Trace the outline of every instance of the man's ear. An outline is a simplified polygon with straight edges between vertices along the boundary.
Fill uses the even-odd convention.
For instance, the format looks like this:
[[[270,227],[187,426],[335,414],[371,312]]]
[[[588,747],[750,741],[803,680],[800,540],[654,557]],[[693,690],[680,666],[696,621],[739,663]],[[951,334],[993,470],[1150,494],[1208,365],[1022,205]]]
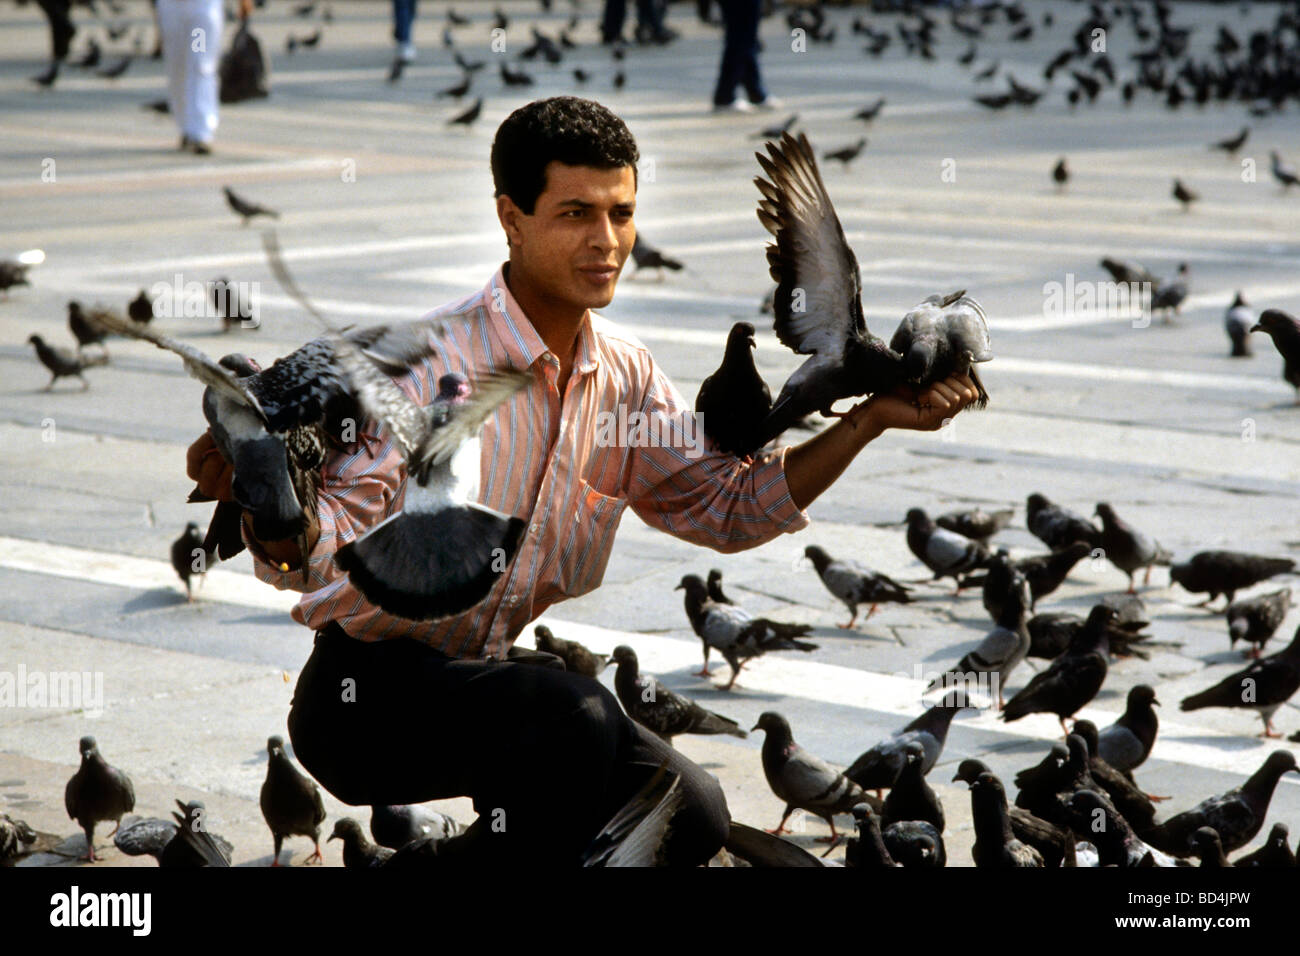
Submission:
[[[522,236],[520,226],[520,220],[526,215],[508,195],[502,194],[496,198],[496,207],[499,221],[506,235],[508,245],[512,248],[521,243]]]

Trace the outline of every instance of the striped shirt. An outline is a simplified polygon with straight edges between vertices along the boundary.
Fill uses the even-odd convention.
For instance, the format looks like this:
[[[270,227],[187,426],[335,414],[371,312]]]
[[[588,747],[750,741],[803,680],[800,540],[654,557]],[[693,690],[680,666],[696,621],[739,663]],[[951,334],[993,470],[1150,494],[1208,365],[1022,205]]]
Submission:
[[[482,431],[479,502],[528,523],[515,555],[484,601],[458,616],[430,622],[395,617],[370,604],[333,561],[334,551],[403,507],[406,466],[391,437],[368,421],[360,427],[365,440],[325,458],[318,507],[320,538],[309,558],[307,583],[299,570],[283,573],[251,543],[256,576],[276,587],[306,592],[291,616],[318,631],[332,620],[358,640],[414,637],[455,658],[503,657],[524,627],[555,603],[593,590],[601,582],[623,509],[629,505],[645,522],[685,540],[723,552],[739,551],[807,526],[808,518],[792,501],[784,473],[785,449],[759,453],[751,465],[711,448],[686,400],[656,365],[644,344],[592,312],[576,338],[572,370],[563,397],[557,388],[560,364],[520,309],[499,270],[483,290],[428,314],[447,320],[438,333],[437,352],[394,381],[420,406],[431,403],[443,372],[460,372],[470,380],[492,369],[532,369],[535,381],[497,409]]]

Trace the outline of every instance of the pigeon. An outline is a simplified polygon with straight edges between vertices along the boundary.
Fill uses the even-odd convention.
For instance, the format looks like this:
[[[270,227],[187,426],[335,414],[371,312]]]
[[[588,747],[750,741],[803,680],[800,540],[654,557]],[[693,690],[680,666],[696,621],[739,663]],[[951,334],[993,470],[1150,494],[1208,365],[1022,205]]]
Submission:
[[[1206,592],[1210,596],[1198,606],[1207,605],[1221,594],[1225,595],[1229,605],[1233,601],[1236,591],[1245,589],[1277,575],[1293,572],[1296,563],[1290,558],[1275,558],[1234,551],[1216,550],[1199,552],[1186,562],[1172,564],[1170,571],[1171,581],[1178,583],[1186,590],[1193,593]]]
[[[879,818],[866,801],[856,805],[851,809],[858,831],[856,836],[848,838],[845,849],[844,863],[846,867],[864,868],[873,867],[898,867],[902,865],[894,861],[884,843]]]
[[[797,650],[809,652],[817,649],[817,645],[795,639],[811,631],[811,626],[777,622],[764,618],[755,618],[736,605],[715,603],[709,596],[706,582],[696,575],[685,575],[674,590],[684,590],[685,609],[693,629],[704,645],[704,666],[698,676],[711,676],[707,669],[709,650],[714,647],[721,652],[731,668],[730,680],[722,689],[731,689],[745,660],[775,650]]]
[[[723,359],[717,370],[704,379],[697,394],[694,407],[706,435],[718,449],[743,459],[751,458],[764,441],[763,426],[771,405],[771,392],[754,365],[755,327],[747,322],[736,322],[729,334]]]
[[[941,835],[932,824],[925,821],[908,821],[893,823],[882,830],[882,839],[889,854],[904,867],[929,868],[940,868],[946,866],[946,849]]]
[[[1223,139],[1211,144],[1210,148],[1222,151],[1229,156],[1234,155],[1245,143],[1250,133],[1250,128],[1248,125],[1243,127],[1237,135]]]
[[[114,844],[123,853],[130,856],[150,855],[160,861],[165,848],[177,834],[179,827],[176,822],[154,818],[142,818],[132,815],[123,818],[114,836]]]
[[[279,859],[284,838],[291,836],[308,836],[314,841],[314,851],[305,862],[324,862],[319,845],[321,824],[325,821],[326,813],[320,791],[315,783],[296,769],[285,752],[283,738],[273,735],[267,742],[268,762],[267,775],[260,791],[260,808],[273,836],[274,844],[273,867],[279,866]]]
[[[486,61],[468,61],[460,51],[455,51],[454,56],[456,64],[466,73],[473,73],[483,69],[486,65]]]
[[[941,803],[932,788],[926,783],[923,771],[924,750],[919,742],[913,741],[906,746],[904,753],[904,765],[884,801],[881,811],[881,824],[887,828],[894,823],[912,821],[924,821],[930,823],[940,834],[945,829],[945,819]]]
[[[1003,691],[1010,673],[1025,659],[1030,646],[1030,637],[1026,624],[1026,620],[1031,600],[1029,585],[1023,575],[1013,572],[1006,600],[997,619],[995,628],[987,633],[977,646],[961,658],[955,668],[936,677],[926,689],[927,693],[941,686],[950,689],[963,685],[968,688],[981,675],[991,675],[995,683],[999,710],[1004,706]]]
[[[23,845],[35,842],[37,838],[37,833],[26,822],[12,819],[6,814],[0,813],[0,865],[5,865],[10,863],[23,853]]]
[[[870,602],[871,606],[866,619],[870,618],[881,602],[910,603],[910,589],[881,573],[872,570],[854,561],[832,559],[823,548],[814,545],[805,548],[804,554],[812,563],[826,589],[850,610],[851,618],[849,622],[837,626],[844,630],[853,627],[857,617],[859,604]]]
[[[216,556],[208,552],[204,545],[204,538],[199,535],[197,523],[189,522],[181,536],[171,544],[171,564],[185,585],[187,597],[187,602],[192,600],[191,577],[198,576],[201,581],[208,567],[208,563]]]
[[[371,844],[366,838],[359,823],[354,819],[346,817],[337,820],[327,841],[341,839],[343,846],[343,862],[345,868],[378,868],[394,855],[394,849]]]
[[[667,771],[666,765],[662,765],[642,789],[629,800],[593,839],[581,857],[583,867],[666,867],[666,844],[671,831],[673,818],[684,802],[679,775]]]
[[[723,847],[733,858],[753,867],[821,867],[825,865],[816,857],[796,845],[764,831],[733,821],[729,825],[729,832]]]
[[[759,219],[777,241],[766,246],[770,275],[779,284],[774,297],[774,329],[779,340],[798,354],[810,356],[786,381],[769,414],[766,435],[773,438],[814,410],[828,418],[839,417],[830,408],[838,399],[878,392],[890,392],[903,382],[902,358],[869,332],[862,314],[859,269],[819,173],[811,145],[802,133],[797,140],[785,133],[779,145],[767,143],[768,156],[755,154],[768,179],[754,179],[763,197],[758,208]]]
[[[1271,338],[1275,347],[1284,359],[1283,379],[1296,389],[1297,404],[1300,404],[1300,321],[1283,311],[1276,309],[1264,310],[1250,332],[1266,332]]]
[[[135,797],[132,783],[125,773],[109,765],[101,755],[94,736],[83,736],[79,742],[81,761],[79,769],[69,780],[65,788],[65,805],[69,818],[77,822],[85,834],[87,845],[86,861],[96,863],[99,859],[94,852],[94,830],[97,823],[110,820],[119,825],[123,815],[134,809]]]
[[[78,342],[79,353],[85,346],[94,344],[105,350],[104,344],[108,331],[99,320],[105,310],[93,309],[93,314],[88,315],[78,301],[73,300],[68,302],[68,327]]]
[[[1091,611],[1084,627],[1076,636],[1070,647],[1045,670],[1035,675],[1030,682],[1008,701],[1002,713],[1002,720],[1012,722],[1033,713],[1053,713],[1057,715],[1063,730],[1066,730],[1064,721],[1094,698],[1104,682],[1108,669],[1106,624],[1116,616],[1114,609],[1098,604]]]
[[[197,800],[187,803],[177,800],[178,812],[173,810],[174,823],[155,819],[140,821],[127,833],[118,832],[122,840],[118,847],[130,855],[152,854],[163,868],[230,867],[233,848],[228,841],[209,830],[205,805]]]
[[[1192,711],[1208,707],[1249,708],[1259,712],[1265,728],[1261,736],[1268,738],[1281,737],[1272,728],[1272,715],[1300,689],[1300,628],[1298,628],[1291,643],[1280,652],[1255,660],[1246,668],[1229,676],[1206,690],[1185,698],[1179,706],[1182,711]]]
[[[591,78],[589,73],[587,71],[580,68],[574,68],[572,72],[575,82],[582,84],[586,83]]]
[[[949,512],[935,518],[935,522],[940,528],[957,533],[976,541],[986,543],[990,537],[1007,526],[1014,515],[1013,509],[1005,509],[987,513],[978,507],[974,509]]]
[[[672,691],[652,676],[640,674],[637,657],[633,649],[626,645],[619,645],[613,652],[611,663],[617,665],[614,683],[617,695],[630,717],[653,732],[671,746],[673,736],[681,734],[727,734],[743,738],[748,735],[735,721],[706,710],[693,701]]]
[[[28,274],[32,266],[41,264],[46,259],[43,251],[39,249],[32,249],[21,254],[15,259],[0,260],[0,292],[4,292],[7,299],[10,288],[18,285],[31,286]]]
[[[736,603],[728,598],[722,590],[722,572],[717,569],[712,569],[708,572],[706,584],[709,599],[717,603],[730,605]]]
[[[447,126],[460,125],[469,128],[481,115],[484,99],[480,96],[472,106],[460,113],[452,117],[447,122]]]
[[[1137,832],[1142,832],[1154,824],[1155,810],[1153,801],[1119,770],[1113,767],[1100,756],[1098,730],[1091,721],[1080,719],[1075,722],[1071,733],[1082,738],[1087,746],[1089,771],[1093,780],[1106,794],[1117,809]]]
[[[764,773],[771,791],[787,805],[778,827],[768,832],[778,835],[785,832],[785,823],[796,809],[810,812],[826,821],[831,830],[829,842],[838,842],[839,837],[835,830],[833,816],[837,813],[849,813],[857,804],[870,801],[862,789],[824,761],[800,747],[793,739],[791,728],[785,717],[778,713],[768,711],[761,714],[752,730],[764,730],[765,736],[761,756]]]
[[[1097,754],[1110,766],[1131,777],[1132,771],[1146,761],[1153,747],[1158,730],[1158,717],[1152,708],[1160,705],[1151,686],[1140,683],[1129,690],[1124,714],[1113,723],[1098,732]]]
[[[781,140],[788,135],[798,120],[798,114],[792,114],[783,123],[767,127],[751,136],[750,139],[775,140]]]
[[[1226,610],[1231,649],[1239,639],[1247,641],[1251,646],[1246,652],[1249,657],[1258,658],[1264,646],[1284,620],[1289,610],[1292,593],[1288,587],[1267,594],[1231,603]]]
[[[142,288],[136,298],[127,305],[127,316],[133,321],[140,323],[148,323],[156,316],[154,303]]]
[[[973,76],[973,79],[978,82],[982,82],[991,79],[996,73],[1000,66],[1000,61],[996,61]]]
[[[620,70],[615,73],[612,82],[613,89],[622,90],[626,84],[626,71]]]
[[[1086,543],[1091,548],[1101,548],[1101,532],[1088,520],[1079,514],[1055,504],[1041,494],[1035,493],[1027,497],[1027,521],[1029,530],[1055,552],[1077,541]]]
[[[874,121],[880,113],[886,102],[886,97],[880,96],[874,103],[859,110],[854,114],[854,118],[868,123]]]
[[[1157,277],[1139,263],[1128,264],[1111,258],[1103,258],[1100,262],[1101,266],[1111,275],[1115,282],[1123,284],[1136,284],[1140,285],[1148,283],[1153,287],[1159,284]]]
[[[1184,211],[1189,209],[1191,204],[1200,198],[1199,194],[1185,186],[1180,179],[1175,178],[1173,182],[1172,192],[1172,196],[1181,204]]]
[[[991,110],[997,111],[1006,108],[1016,101],[1014,95],[1007,93],[993,94],[977,95],[972,98],[975,103]]]
[[[1211,826],[1218,832],[1224,851],[1232,852],[1248,844],[1261,829],[1275,788],[1282,774],[1288,772],[1300,773],[1294,754],[1286,750],[1275,750],[1245,783],[1221,795],[1208,798],[1193,808],[1170,818],[1142,835],[1148,843],[1171,855],[1183,858],[1192,854],[1191,836],[1202,826]]]
[[[1046,866],[1043,857],[1037,849],[1023,843],[1014,836],[1008,811],[1006,793],[1000,781],[990,773],[981,773],[970,786],[972,812],[975,834],[972,855],[977,868],[1021,868]]]
[[[267,207],[249,201],[239,196],[228,186],[222,187],[227,202],[232,211],[241,217],[241,225],[247,226],[249,221],[259,215],[265,216],[279,220],[279,213]]]
[[[1296,167],[1284,161],[1276,150],[1272,150],[1270,154],[1271,170],[1273,176],[1285,190],[1294,185],[1300,185],[1300,177],[1297,173]]]
[[[1069,830],[1043,820],[1020,806],[1008,806],[1006,812],[1013,838],[1033,848],[1041,855],[1045,866],[1054,868],[1060,866],[1066,854],[1067,845],[1072,847],[1074,841]],[[977,759],[967,758],[959,763],[953,782],[960,780],[972,785],[984,774],[992,774],[987,765]],[[1006,800],[1004,789],[1002,799],[1005,808]]]
[[[529,86],[533,85],[534,81],[532,77],[522,70],[511,70],[503,60],[499,66],[500,77],[505,85],[510,87]]]
[[[537,625],[534,630],[536,646],[537,650],[556,655],[563,660],[567,671],[594,678],[609,664],[609,655],[594,653],[579,642],[556,638],[546,625]]]
[[[1150,570],[1153,565],[1170,566],[1173,556],[1156,541],[1119,518],[1108,503],[1097,503],[1095,513],[1102,520],[1101,547],[1108,561],[1129,576],[1128,594],[1136,593],[1133,581],[1134,572],[1145,568],[1144,585],[1149,584]]]
[[[1063,189],[1069,181],[1070,174],[1065,157],[1061,157],[1053,168],[1052,173],[1053,180],[1059,189]]]
[[[1075,614],[1060,612],[1046,612],[1030,618],[1027,624],[1031,639],[1029,657],[1051,660],[1057,657],[1065,651],[1074,637],[1086,623],[1086,619]],[[1150,635],[1141,632],[1150,622],[1143,620],[1121,621],[1118,617],[1107,626],[1107,636],[1111,655],[1115,657],[1134,656],[1149,660],[1149,654],[1135,646]]]
[[[437,841],[456,835],[461,831],[459,824],[449,816],[419,805],[376,805],[371,808],[370,833],[378,845],[396,850],[416,841],[431,839]]]
[[[853,145],[834,150],[824,152],[823,157],[827,160],[835,160],[841,162],[843,168],[847,169],[852,161],[858,157],[867,145],[866,137],[860,137]]]
[[[1253,353],[1251,349],[1249,336],[1256,319],[1254,312],[1245,301],[1241,292],[1237,291],[1232,303],[1225,312],[1224,323],[1231,344],[1230,357],[1250,357]]]
[[[1031,813],[1037,818],[1056,826],[1066,826],[1063,797],[1081,787],[1096,789],[1087,771],[1086,747],[1079,739],[1074,757],[1066,744],[1054,743],[1045,757],[1037,765],[1017,771],[1014,780],[1018,793],[1015,802],[1016,806]]]
[[[880,791],[893,786],[905,763],[907,746],[914,741],[920,743],[924,752],[922,772],[927,773],[932,769],[943,749],[952,720],[956,713],[967,706],[962,695],[952,693],[905,726],[858,757],[845,772],[845,776],[866,790]]]
[[[222,332],[228,332],[236,326],[256,328],[258,324],[255,317],[253,302],[241,295],[240,286],[224,276],[208,283],[208,289],[214,312],[222,320]]]
[[[1186,865],[1160,849],[1138,837],[1132,828],[1103,795],[1092,789],[1079,789],[1065,800],[1068,823],[1077,834],[1087,837],[1096,847],[1100,856],[1100,865],[1133,868],[1145,865],[1168,866]]]
[[[652,268],[657,269],[661,278],[665,268],[671,271],[681,271],[684,267],[681,262],[668,256],[661,251],[649,245],[643,238],[641,234],[637,233],[631,254],[635,267],[634,274],[644,268]]]
[[[1223,850],[1222,844],[1217,831],[1210,827],[1201,827],[1192,835],[1191,842],[1193,852],[1201,861],[1201,868],[1225,868],[1231,866]]]
[[[1054,592],[1062,583],[1079,561],[1091,553],[1090,547],[1082,542],[1075,542],[1055,551],[1014,560],[1010,562],[1011,569],[1024,575],[1030,586],[1032,603],[1036,604],[1039,599]]]
[[[453,86],[442,89],[435,94],[435,98],[441,98],[449,96],[459,100],[462,97],[468,93],[472,85],[472,74],[465,74],[461,82]]]
[[[919,390],[953,375],[969,375],[979,396],[973,407],[980,409],[987,407],[989,397],[974,365],[993,359],[985,314],[981,306],[962,290],[944,296],[934,295],[925,299],[905,316],[890,342],[889,348],[903,358],[905,378]]]
[[[1289,829],[1285,823],[1278,822],[1274,824],[1263,846],[1256,850],[1237,859],[1234,865],[1238,867],[1295,867],[1296,859],[1289,846]]]
[[[63,377],[77,377],[82,383],[83,391],[90,387],[82,373],[86,368],[108,364],[107,354],[100,353],[84,356],[78,353],[48,345],[40,335],[32,334],[27,341],[35,347],[38,359],[52,373],[52,378],[43,391],[50,391],[57,380]]]
[[[1164,321],[1169,322],[1169,312],[1178,314],[1189,293],[1189,281],[1190,271],[1187,263],[1180,263],[1175,278],[1171,281],[1158,283],[1151,296],[1150,305],[1152,313],[1163,312]]]
[[[912,508],[906,514],[907,534],[907,543],[913,554],[933,572],[935,580],[945,577],[952,577],[957,584],[958,593],[961,588],[960,575],[973,568],[985,566],[990,557],[984,544],[937,527],[923,509]]]

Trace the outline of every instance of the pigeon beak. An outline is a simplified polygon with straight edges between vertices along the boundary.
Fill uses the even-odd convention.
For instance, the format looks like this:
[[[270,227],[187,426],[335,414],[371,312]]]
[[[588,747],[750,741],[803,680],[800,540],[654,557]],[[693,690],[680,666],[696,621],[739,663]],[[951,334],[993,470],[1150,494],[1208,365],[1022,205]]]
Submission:
[[[335,833],[336,834],[331,834],[331,836],[327,838],[327,842],[331,841],[335,839],[340,839],[339,835]]]
[[[675,585],[674,590],[680,590],[684,589],[684,585],[680,584],[676,586]]]
[[[941,301],[940,306],[941,308],[945,308],[953,304],[962,298],[966,294],[966,290],[964,289],[952,293],[947,296]]]
[[[752,732],[756,731],[761,728],[759,724],[755,724],[754,726],[750,728],[750,732]]]
[[[1160,701],[1159,703],[1158,699],[1153,698],[1151,703],[1155,706],[1161,706]]]
[[[1249,330],[1251,333],[1259,331],[1265,331],[1261,324],[1257,323]]]

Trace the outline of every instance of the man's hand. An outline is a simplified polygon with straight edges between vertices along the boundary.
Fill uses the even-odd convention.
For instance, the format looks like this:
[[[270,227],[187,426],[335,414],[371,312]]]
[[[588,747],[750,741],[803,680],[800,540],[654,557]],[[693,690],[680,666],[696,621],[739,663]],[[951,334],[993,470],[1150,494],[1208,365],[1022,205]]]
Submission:
[[[855,407],[849,414],[850,420],[854,425],[865,418],[875,430],[882,431],[889,428],[924,431],[939,430],[958,413],[978,399],[978,392],[968,375],[954,375],[934,384],[917,396],[906,385],[893,394],[878,394]]]
[[[221,501],[233,501],[232,483],[233,479],[233,467],[224,457],[217,447],[209,429],[187,449],[187,475],[196,482],[199,491],[212,500]]]

